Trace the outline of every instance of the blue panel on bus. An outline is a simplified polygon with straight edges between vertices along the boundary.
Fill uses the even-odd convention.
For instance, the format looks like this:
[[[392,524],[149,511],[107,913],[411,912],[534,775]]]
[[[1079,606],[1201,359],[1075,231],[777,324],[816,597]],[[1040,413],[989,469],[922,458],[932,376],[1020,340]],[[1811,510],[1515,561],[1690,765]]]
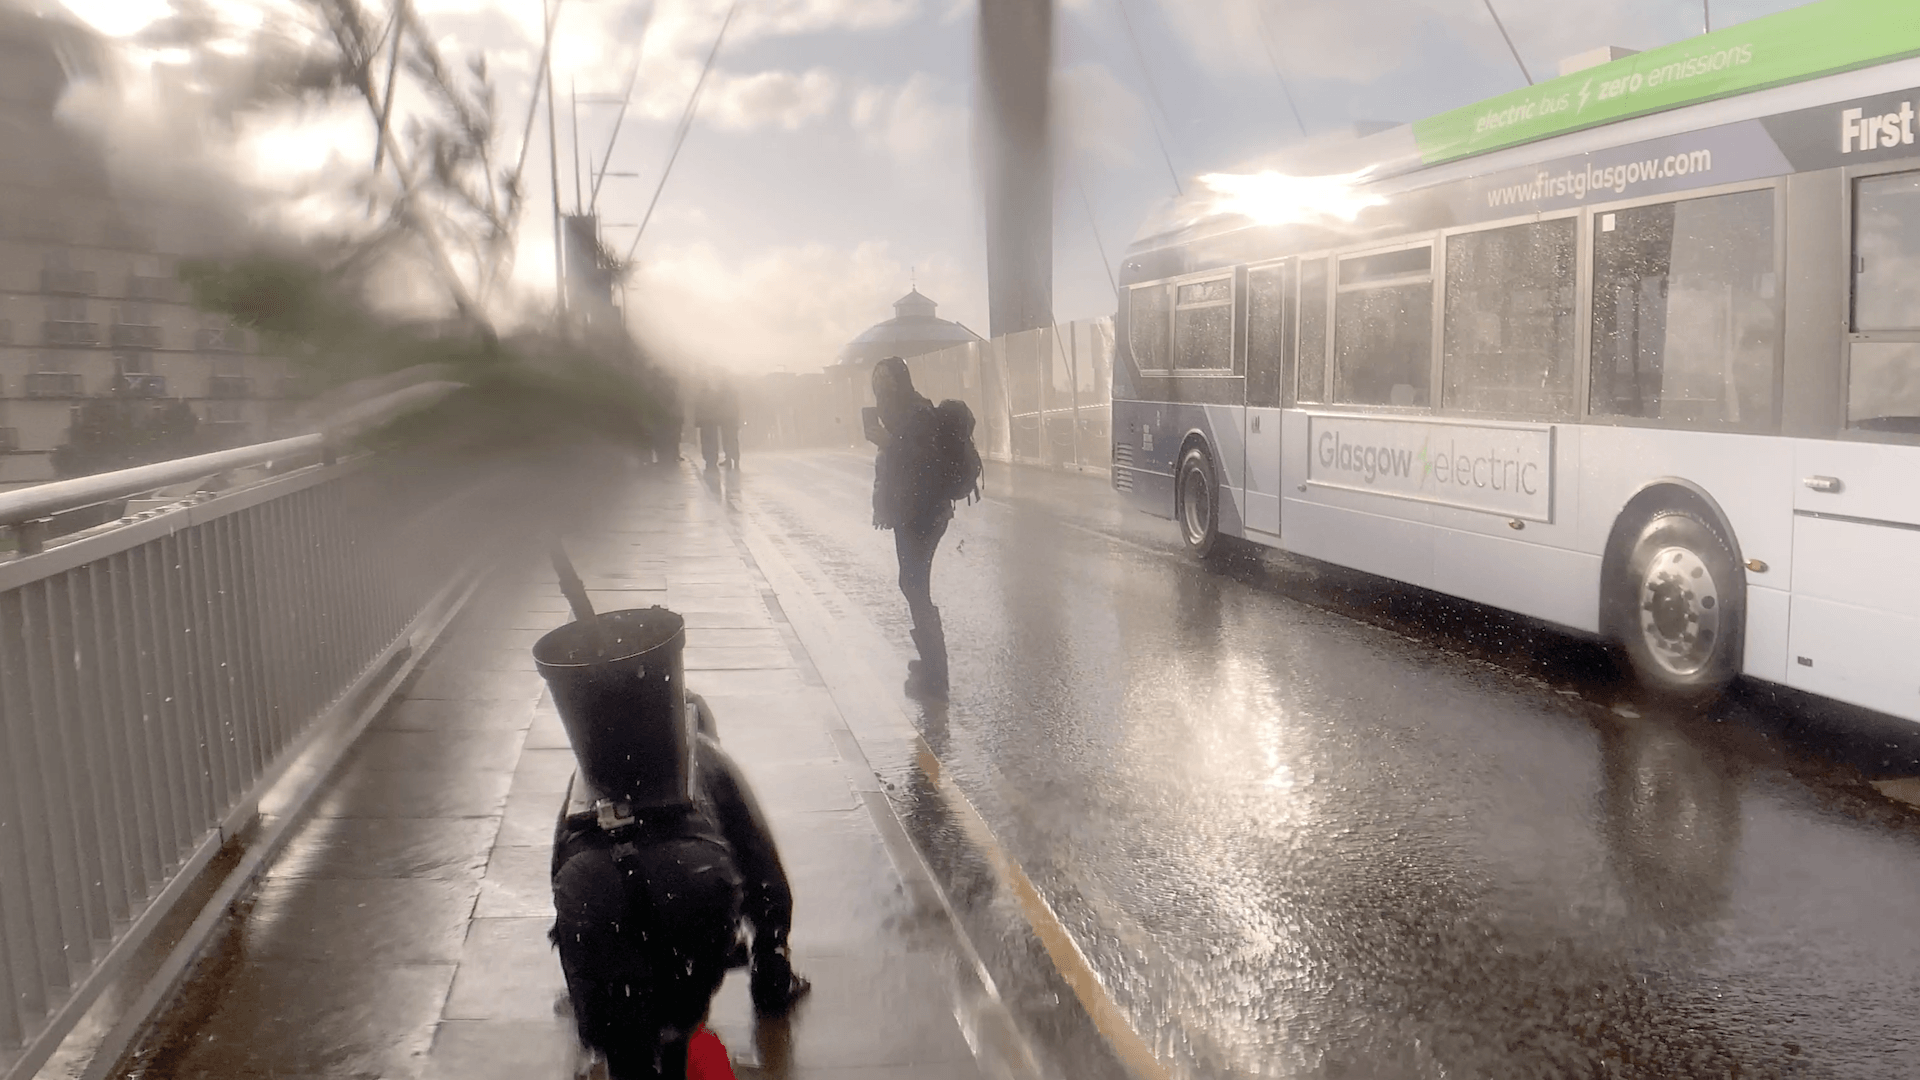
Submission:
[[[1237,500],[1226,486],[1239,469],[1225,467],[1219,455],[1239,453],[1243,438],[1238,430],[1217,432],[1207,406],[1177,403],[1115,400],[1112,404],[1113,441],[1113,486],[1137,508],[1162,517],[1174,517],[1174,479],[1180,456],[1190,439],[1197,439],[1215,461],[1215,480],[1221,489],[1218,526],[1224,536],[1244,535],[1242,516]],[[1213,413],[1238,416],[1238,410],[1215,407]]]

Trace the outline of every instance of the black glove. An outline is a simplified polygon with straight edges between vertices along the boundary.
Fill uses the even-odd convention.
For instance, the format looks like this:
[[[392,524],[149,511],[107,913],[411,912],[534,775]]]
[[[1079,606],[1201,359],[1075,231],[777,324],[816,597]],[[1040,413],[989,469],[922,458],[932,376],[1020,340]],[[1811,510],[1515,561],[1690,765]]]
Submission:
[[[785,1014],[811,990],[811,983],[793,972],[789,952],[784,947],[775,951],[757,952],[753,959],[750,981],[750,995],[758,1015],[778,1017]]]

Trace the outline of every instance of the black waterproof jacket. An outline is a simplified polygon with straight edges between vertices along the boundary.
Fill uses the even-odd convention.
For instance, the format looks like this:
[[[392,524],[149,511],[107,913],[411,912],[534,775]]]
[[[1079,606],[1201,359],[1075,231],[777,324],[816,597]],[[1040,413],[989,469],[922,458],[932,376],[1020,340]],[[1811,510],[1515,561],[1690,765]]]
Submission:
[[[696,804],[687,814],[684,826],[668,826],[668,833],[715,836],[727,846],[742,883],[742,913],[753,926],[755,949],[766,950],[783,946],[791,925],[793,896],[764,815],[737,765],[713,737],[704,732],[698,735],[695,754]],[[565,862],[580,851],[609,842],[591,812],[561,818],[556,835],[551,870],[556,881]]]
[[[876,459],[873,501],[875,526],[882,528],[916,527],[925,529],[952,515],[952,502],[940,492],[937,453],[937,414],[931,401],[915,392],[910,403],[888,422],[883,416],[884,436]]]

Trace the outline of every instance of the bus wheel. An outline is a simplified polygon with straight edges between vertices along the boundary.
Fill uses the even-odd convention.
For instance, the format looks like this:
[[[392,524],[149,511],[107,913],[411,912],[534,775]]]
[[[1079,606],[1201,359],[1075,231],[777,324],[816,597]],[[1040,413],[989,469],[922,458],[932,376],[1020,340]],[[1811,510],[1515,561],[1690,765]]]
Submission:
[[[1738,652],[1744,628],[1744,584],[1731,550],[1718,531],[1688,510],[1676,509],[1658,512],[1645,523],[1628,558],[1622,587],[1634,591],[1622,607],[1624,644],[1639,682],[1659,696],[1681,703],[1702,704],[1718,696],[1732,681],[1740,668]]]
[[[1177,515],[1187,547],[1197,556],[1205,558],[1212,554],[1219,542],[1217,489],[1210,457],[1203,448],[1196,446],[1188,449],[1181,458],[1176,493]]]

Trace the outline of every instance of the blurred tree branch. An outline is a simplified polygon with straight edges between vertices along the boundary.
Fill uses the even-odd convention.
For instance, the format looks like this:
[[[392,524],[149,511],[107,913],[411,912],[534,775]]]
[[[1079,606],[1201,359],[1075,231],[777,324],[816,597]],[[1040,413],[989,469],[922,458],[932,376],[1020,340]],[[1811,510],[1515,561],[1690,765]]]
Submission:
[[[230,71],[218,108],[228,120],[245,110],[311,102],[337,103],[359,98],[375,131],[376,149],[355,179],[374,212],[370,228],[357,215],[345,234],[228,258],[184,262],[180,271],[199,304],[261,334],[267,352],[289,358],[318,396],[291,423],[310,431],[380,390],[423,382],[458,383],[460,391],[368,436],[374,442],[429,439],[442,444],[495,449],[586,437],[638,441],[659,411],[658,370],[623,332],[581,342],[545,330],[502,336],[484,302],[512,257],[525,196],[520,182],[527,147],[499,153],[498,95],[485,57],[447,58],[409,0],[375,12],[358,0],[283,0],[276,16],[255,28],[234,27],[201,0],[178,0],[183,5],[165,33],[212,65],[231,64],[236,36],[260,48],[240,51],[252,68]],[[384,273],[422,256],[458,317],[407,321],[382,308]]]
[[[481,83],[486,108],[470,109],[466,89],[449,81],[430,39],[411,24],[410,5],[399,8],[392,34],[415,29],[407,68],[424,76],[429,93],[458,119],[452,127],[416,121],[412,142],[434,163],[429,175],[434,193],[453,205],[435,208],[406,151],[394,138],[381,87],[376,86],[373,69],[382,43],[372,30],[364,8],[355,0],[315,0],[338,49],[345,83],[360,93],[376,125],[376,138],[400,188],[396,211],[424,247],[461,315],[482,324],[488,320],[474,302],[471,290],[450,256],[434,210],[448,216],[476,208],[474,194],[465,186],[459,165],[468,158],[486,159],[475,143],[491,143],[491,88]],[[485,215],[498,232],[499,218]]]
[[[201,105],[230,126],[238,114],[289,104],[336,102],[344,95],[360,97],[374,129],[373,165],[362,183],[374,228],[363,239],[387,252],[394,235],[416,242],[457,312],[478,323],[488,323],[487,302],[513,262],[525,197],[522,177],[559,4],[551,9],[520,146],[501,153],[497,86],[484,54],[448,59],[411,0],[393,0],[390,9],[369,8],[363,0],[261,0],[257,25],[237,21],[231,11],[206,0],[174,0],[174,12],[142,33],[139,44],[187,51],[201,77],[192,81]]]

